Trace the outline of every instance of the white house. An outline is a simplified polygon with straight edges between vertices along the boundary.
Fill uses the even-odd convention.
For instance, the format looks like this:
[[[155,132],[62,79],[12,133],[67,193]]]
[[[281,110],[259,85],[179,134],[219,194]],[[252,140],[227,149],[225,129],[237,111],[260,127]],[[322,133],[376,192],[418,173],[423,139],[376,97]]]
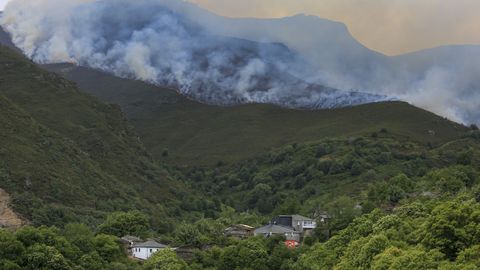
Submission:
[[[133,245],[132,250],[133,257],[139,259],[146,260],[156,252],[167,247],[166,245],[158,243],[158,242],[150,240],[146,242],[140,243]]]

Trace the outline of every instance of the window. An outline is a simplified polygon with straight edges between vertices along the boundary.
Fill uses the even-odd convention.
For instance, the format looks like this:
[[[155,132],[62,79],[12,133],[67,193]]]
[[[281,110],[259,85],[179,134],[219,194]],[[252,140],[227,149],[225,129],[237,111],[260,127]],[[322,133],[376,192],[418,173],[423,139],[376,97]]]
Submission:
[[[152,253],[152,249],[150,249],[150,253]]]

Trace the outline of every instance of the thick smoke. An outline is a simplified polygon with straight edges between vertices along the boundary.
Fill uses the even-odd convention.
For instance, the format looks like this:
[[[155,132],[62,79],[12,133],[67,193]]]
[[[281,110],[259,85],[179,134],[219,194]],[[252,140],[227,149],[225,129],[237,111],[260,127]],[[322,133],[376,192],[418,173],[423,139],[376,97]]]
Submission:
[[[477,109],[480,102],[480,46],[446,46],[395,57],[389,57],[365,48],[352,37],[345,25],[313,16],[300,15],[277,19],[226,18],[204,13],[196,18],[211,31],[220,35],[228,34],[232,36],[259,41],[281,42],[304,57],[315,70],[322,70],[320,74],[311,74],[312,78],[337,89],[359,89],[366,92],[392,96],[429,110],[459,122],[468,123],[480,123],[480,110]]]
[[[480,46],[456,46],[433,49],[396,57],[388,57],[365,48],[354,39],[343,24],[314,17],[301,15],[280,19],[236,19],[221,17],[179,0],[68,0],[14,0],[8,5],[0,24],[12,35],[14,42],[27,56],[40,63],[70,62],[107,71],[122,77],[138,79],[160,85],[174,87],[186,95],[204,102],[223,105],[252,102],[273,103],[295,108],[330,108],[379,101],[393,98],[407,101],[456,121],[467,123],[480,123]]]
[[[46,0],[24,1],[17,0],[8,5],[1,24],[12,36],[14,42],[27,56],[40,63],[70,62],[111,72],[122,77],[138,79],[160,85],[174,87],[178,89],[184,94],[205,102],[224,105],[253,102],[273,103],[291,107],[314,108],[328,108],[384,100],[386,97],[349,91],[340,91],[306,82],[302,76],[307,68],[304,61],[282,44],[257,42],[217,35],[213,34],[195,21],[194,16],[187,16],[185,10],[193,10],[191,5],[176,0],[118,0],[82,1]]]

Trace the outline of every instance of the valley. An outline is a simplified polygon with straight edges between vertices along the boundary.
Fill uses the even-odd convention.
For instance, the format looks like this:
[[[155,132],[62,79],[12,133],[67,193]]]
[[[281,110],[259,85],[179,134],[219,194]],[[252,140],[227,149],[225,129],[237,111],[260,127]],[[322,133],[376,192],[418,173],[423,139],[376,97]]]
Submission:
[[[387,270],[471,270],[480,268],[480,133],[476,108],[478,81],[478,45],[447,46],[391,57],[368,49],[354,39],[344,24],[304,14],[282,18],[268,19],[220,17],[189,2],[173,0],[27,1],[13,0],[4,13],[0,12],[0,269],[11,270],[339,270],[363,269]]]

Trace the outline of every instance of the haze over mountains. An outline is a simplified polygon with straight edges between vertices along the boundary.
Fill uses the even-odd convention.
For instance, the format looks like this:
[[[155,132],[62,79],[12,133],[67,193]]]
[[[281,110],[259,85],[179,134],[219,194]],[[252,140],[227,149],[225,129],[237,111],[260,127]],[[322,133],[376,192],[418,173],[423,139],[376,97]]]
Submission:
[[[460,122],[468,123],[479,122],[480,114],[476,109],[480,104],[478,89],[480,85],[480,48],[476,46],[456,46],[434,49],[396,57],[388,57],[364,47],[353,38],[343,24],[314,17],[301,15],[280,19],[234,19],[218,16],[193,5],[178,1],[73,1],[46,0],[33,3],[14,1],[6,11],[1,24],[12,35],[14,43],[29,57],[41,63],[71,62],[104,70],[122,77],[138,79],[164,86],[176,87],[184,94],[198,100],[212,104],[227,105],[242,103],[270,103],[299,108],[332,108],[398,98]]]

